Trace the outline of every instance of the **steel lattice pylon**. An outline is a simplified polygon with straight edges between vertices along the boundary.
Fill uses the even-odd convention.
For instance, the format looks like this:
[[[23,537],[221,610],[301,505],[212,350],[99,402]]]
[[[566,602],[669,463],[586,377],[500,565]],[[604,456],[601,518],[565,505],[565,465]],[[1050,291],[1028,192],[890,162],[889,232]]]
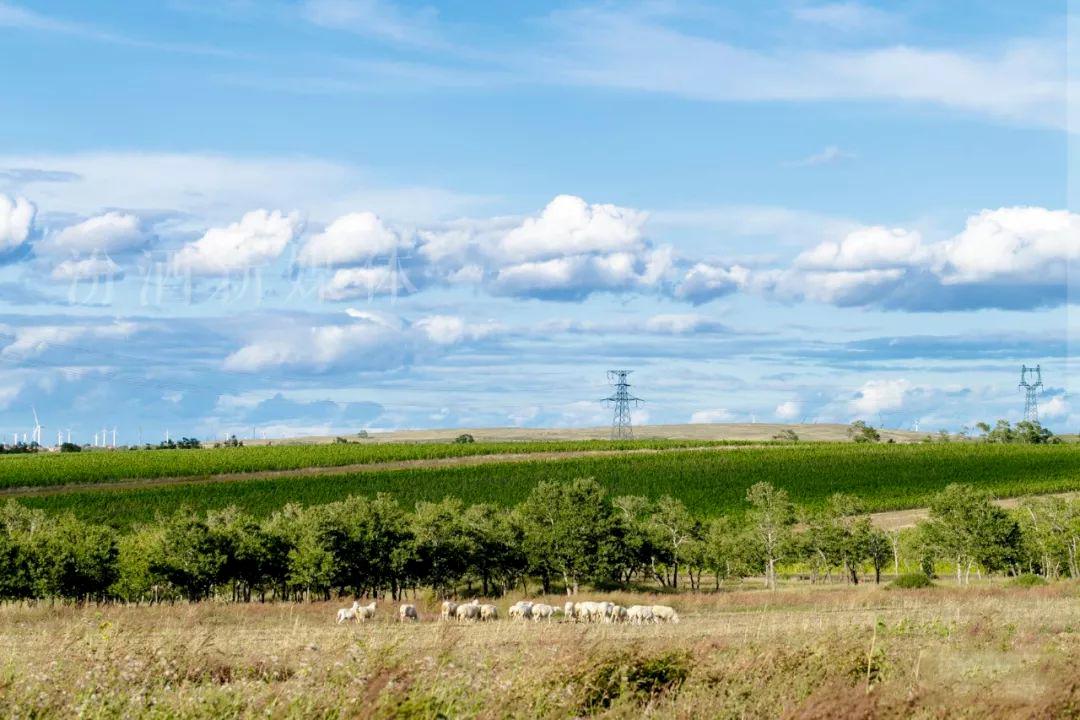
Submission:
[[[1038,394],[1043,386],[1041,375],[1041,368],[1038,364],[1033,368],[1022,365],[1019,387],[1025,391],[1025,398],[1024,419],[1030,422],[1039,423]]]
[[[614,389],[613,394],[603,400],[614,408],[611,436],[613,440],[632,439],[633,435],[631,420],[631,405],[638,406],[643,400],[631,395],[629,390],[630,386],[627,380],[630,370],[609,370],[607,376]]]

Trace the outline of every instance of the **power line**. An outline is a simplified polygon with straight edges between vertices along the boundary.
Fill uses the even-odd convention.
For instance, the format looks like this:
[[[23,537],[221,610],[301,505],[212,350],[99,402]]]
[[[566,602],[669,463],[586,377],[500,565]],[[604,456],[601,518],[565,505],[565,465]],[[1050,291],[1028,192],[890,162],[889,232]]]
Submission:
[[[609,370],[607,376],[614,389],[614,393],[603,401],[614,408],[611,438],[614,440],[633,439],[631,419],[631,403],[637,408],[643,400],[631,395],[629,391],[630,385],[627,380],[630,370]]]

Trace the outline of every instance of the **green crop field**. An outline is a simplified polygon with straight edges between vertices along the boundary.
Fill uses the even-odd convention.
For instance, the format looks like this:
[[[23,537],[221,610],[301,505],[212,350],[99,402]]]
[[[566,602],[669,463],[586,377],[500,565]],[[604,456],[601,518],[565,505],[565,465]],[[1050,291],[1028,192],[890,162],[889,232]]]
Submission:
[[[0,456],[0,488],[28,487],[107,482],[123,479],[200,476],[218,474],[337,466],[411,460],[424,460],[509,453],[522,453],[681,448],[741,444],[737,441],[651,440],[607,441],[602,440],[482,443],[459,444],[449,443],[354,443],[311,445],[293,445],[177,450],[88,451],[77,453],[45,453]]]
[[[953,481],[974,484],[1002,497],[1080,489],[1080,449],[1073,445],[1044,446],[961,443],[925,445],[860,445],[836,443],[737,448],[727,451],[685,451],[492,464],[471,467],[393,470],[340,475],[186,483],[113,490],[89,489],[19,498],[26,505],[54,510],[69,510],[86,519],[123,527],[187,505],[199,509],[236,505],[262,516],[291,501],[306,504],[326,503],[347,496],[391,492],[408,508],[418,501],[457,496],[470,503],[489,502],[507,506],[520,502],[539,481],[593,477],[615,495],[636,494],[654,498],[671,493],[701,515],[741,512],[746,487],[763,480],[789,490],[795,503],[814,506],[836,491],[860,496],[871,511],[923,506],[930,495]]]

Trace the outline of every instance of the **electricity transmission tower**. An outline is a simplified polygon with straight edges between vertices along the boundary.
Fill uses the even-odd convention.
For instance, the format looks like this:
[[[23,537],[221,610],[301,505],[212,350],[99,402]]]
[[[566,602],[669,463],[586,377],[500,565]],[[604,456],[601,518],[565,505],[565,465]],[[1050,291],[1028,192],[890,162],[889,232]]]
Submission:
[[[1033,423],[1039,423],[1038,400],[1038,394],[1043,386],[1041,375],[1041,369],[1038,364],[1033,368],[1022,365],[1019,387],[1025,391],[1025,400],[1024,419]]]
[[[633,371],[627,370],[608,370],[607,377],[614,389],[614,393],[603,401],[614,408],[611,437],[613,440],[632,439],[633,435],[631,421],[631,403],[637,408],[643,400],[631,395],[629,390],[628,375]]]

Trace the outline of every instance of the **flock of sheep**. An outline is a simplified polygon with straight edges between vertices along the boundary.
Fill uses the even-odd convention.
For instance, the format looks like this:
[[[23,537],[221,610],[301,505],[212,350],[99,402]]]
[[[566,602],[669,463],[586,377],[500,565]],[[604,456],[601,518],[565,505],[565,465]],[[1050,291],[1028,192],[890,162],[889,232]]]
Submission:
[[[577,602],[567,601],[562,608],[544,603],[519,601],[509,608],[508,613],[511,620],[552,621],[557,613],[562,613],[567,621],[593,623],[628,623],[637,624],[671,622],[678,623],[680,618],[673,608],[663,605],[636,605],[625,607],[609,602]],[[500,616],[497,607],[492,604],[482,604],[476,599],[460,604],[449,600],[443,601],[440,617],[442,621],[476,622],[497,620]],[[350,621],[363,622],[375,618],[376,605],[374,601],[365,606],[355,600],[351,607],[339,609],[337,613],[338,624]],[[415,604],[403,604],[399,606],[397,618],[399,622],[418,621],[419,617]]]

